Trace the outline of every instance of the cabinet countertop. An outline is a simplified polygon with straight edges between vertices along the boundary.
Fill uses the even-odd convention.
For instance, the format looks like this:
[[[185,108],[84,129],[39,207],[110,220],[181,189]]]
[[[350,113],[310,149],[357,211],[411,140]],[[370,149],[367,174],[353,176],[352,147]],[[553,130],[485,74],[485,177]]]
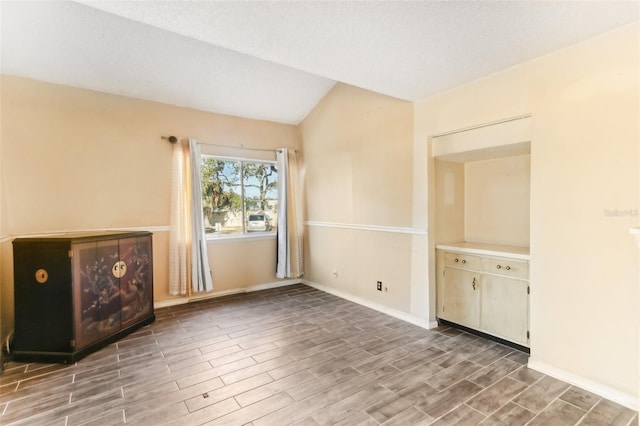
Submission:
[[[436,249],[440,249],[445,250],[463,253],[496,256],[506,257],[516,259],[529,260],[529,247],[524,247],[492,244],[465,242],[454,242],[452,243],[442,243],[436,245]]]

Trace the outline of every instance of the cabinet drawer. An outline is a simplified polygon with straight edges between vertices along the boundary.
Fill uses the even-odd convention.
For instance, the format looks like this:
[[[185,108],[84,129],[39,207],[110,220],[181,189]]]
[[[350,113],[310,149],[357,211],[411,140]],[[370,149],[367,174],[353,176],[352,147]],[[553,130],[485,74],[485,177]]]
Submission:
[[[528,262],[506,258],[496,258],[486,257],[482,259],[482,271],[484,272],[518,278],[528,279],[529,273]]]
[[[449,252],[445,252],[444,257],[444,262],[445,266],[467,269],[472,269],[476,270],[479,269],[480,259],[478,256]]]

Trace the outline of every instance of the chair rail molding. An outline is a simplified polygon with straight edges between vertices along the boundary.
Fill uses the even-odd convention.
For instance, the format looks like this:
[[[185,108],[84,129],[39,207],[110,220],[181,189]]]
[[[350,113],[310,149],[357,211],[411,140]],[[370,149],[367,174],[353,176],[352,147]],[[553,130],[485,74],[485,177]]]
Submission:
[[[315,221],[304,221],[305,226],[337,228],[359,230],[407,234],[418,235],[427,235],[429,231],[425,228],[409,227],[387,226],[362,224],[353,224],[333,222]]]

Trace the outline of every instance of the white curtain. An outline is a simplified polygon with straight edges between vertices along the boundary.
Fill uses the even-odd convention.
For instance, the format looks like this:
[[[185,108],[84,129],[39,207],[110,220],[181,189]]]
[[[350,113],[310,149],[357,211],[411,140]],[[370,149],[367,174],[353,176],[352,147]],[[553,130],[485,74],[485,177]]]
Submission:
[[[186,295],[200,291],[209,291],[213,289],[211,274],[208,259],[202,212],[200,157],[199,146],[195,140],[189,140],[189,144],[175,143],[173,148],[172,171],[172,193],[169,265],[169,292],[173,295]],[[188,285],[190,280],[192,284],[189,289]]]
[[[187,295],[188,262],[191,240],[189,230],[190,206],[189,199],[187,174],[189,166],[188,155],[185,156],[185,146],[179,142],[173,144],[172,165],[171,219],[170,234],[169,271],[169,293],[173,295]]]
[[[189,142],[191,173],[191,218],[192,256],[191,269],[192,289],[194,292],[211,291],[213,288],[212,278],[207,255],[207,247],[204,226],[202,199],[201,158],[199,146],[195,140],[190,139]]]
[[[299,177],[299,171],[296,152],[283,148],[276,151],[278,174],[278,200],[279,198],[277,237],[277,258],[276,277],[281,278],[297,278],[303,275],[304,270],[303,259],[303,237],[302,204]]]

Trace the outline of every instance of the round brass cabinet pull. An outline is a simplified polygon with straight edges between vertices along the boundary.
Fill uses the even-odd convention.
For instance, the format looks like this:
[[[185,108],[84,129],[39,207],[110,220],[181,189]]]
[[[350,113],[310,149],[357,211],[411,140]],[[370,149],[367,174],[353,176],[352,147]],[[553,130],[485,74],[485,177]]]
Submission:
[[[459,259],[456,258],[455,261],[457,264],[459,261]]]
[[[127,268],[126,263],[123,261],[118,261],[113,265],[112,270],[112,274],[117,278],[121,278],[126,274]]]
[[[47,270],[43,269],[38,269],[35,274],[35,278],[38,283],[43,284],[47,282],[48,278],[48,274]]]
[[[466,263],[466,259],[463,259],[462,262],[464,265]]]
[[[511,267],[510,266],[506,266],[505,269],[507,270],[511,270]]]
[[[501,265],[497,265],[497,269],[501,269],[502,268]]]

